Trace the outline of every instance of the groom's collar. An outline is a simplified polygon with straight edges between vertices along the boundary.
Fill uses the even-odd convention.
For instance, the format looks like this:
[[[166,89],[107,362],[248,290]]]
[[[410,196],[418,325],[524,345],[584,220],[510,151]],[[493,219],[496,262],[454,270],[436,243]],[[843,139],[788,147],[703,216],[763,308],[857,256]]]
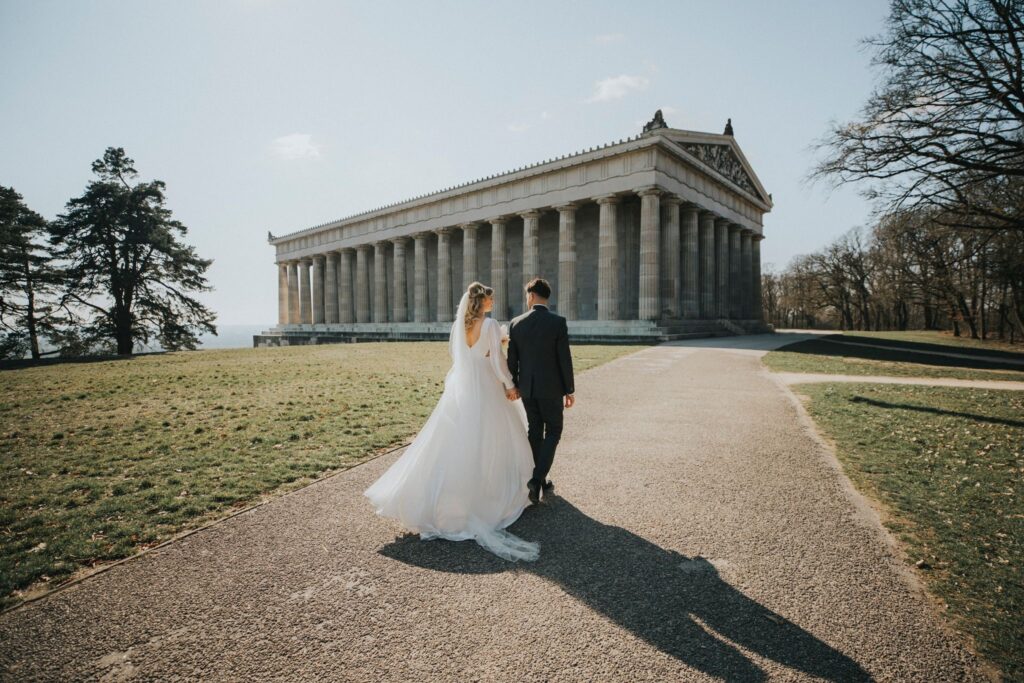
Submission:
[[[537,310],[539,309],[548,310],[548,306],[544,304],[539,304],[539,303],[533,305],[532,310]]]

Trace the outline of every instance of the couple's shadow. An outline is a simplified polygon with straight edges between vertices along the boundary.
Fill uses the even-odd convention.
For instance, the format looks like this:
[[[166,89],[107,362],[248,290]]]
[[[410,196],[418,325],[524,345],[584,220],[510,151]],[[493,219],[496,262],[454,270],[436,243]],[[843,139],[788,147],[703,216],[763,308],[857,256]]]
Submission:
[[[541,558],[535,562],[514,564],[498,559],[471,542],[422,541],[416,536],[407,536],[390,543],[379,551],[385,556],[415,566],[443,572],[478,574],[515,570],[530,572],[563,587],[568,593],[657,648],[702,672],[730,681],[760,681],[768,675],[733,645],[707,631],[697,619],[717,634],[765,658],[813,676],[833,681],[871,681],[870,675],[853,660],[753,600],[721,579],[714,566],[704,558],[690,558],[660,547],[628,531],[592,519],[561,497],[554,497],[538,509],[528,508],[511,530],[524,539],[541,541]]]

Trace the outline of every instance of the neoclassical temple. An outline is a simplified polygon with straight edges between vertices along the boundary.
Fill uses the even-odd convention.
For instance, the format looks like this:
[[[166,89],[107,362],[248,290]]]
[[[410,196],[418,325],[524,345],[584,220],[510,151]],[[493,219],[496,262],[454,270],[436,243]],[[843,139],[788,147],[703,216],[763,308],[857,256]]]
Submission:
[[[475,279],[495,288],[494,317],[504,322],[525,310],[524,282],[539,275],[553,284],[551,307],[569,320],[570,335],[578,341],[638,341],[763,331],[760,285],[760,242],[763,238],[762,217],[773,204],[735,140],[730,121],[721,135],[669,128],[659,111],[637,136],[505,172],[281,236],[267,235],[274,248],[279,290],[279,325],[254,337],[254,346],[378,339],[446,339],[462,290]]]

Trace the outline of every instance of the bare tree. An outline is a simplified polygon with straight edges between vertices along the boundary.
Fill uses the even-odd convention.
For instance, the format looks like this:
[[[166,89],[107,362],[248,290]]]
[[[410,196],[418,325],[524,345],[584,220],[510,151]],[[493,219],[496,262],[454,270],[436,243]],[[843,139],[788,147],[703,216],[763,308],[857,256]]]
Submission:
[[[781,291],[780,278],[771,264],[765,264],[762,270],[761,282],[762,302],[762,308],[765,320],[776,326],[783,326],[780,316],[780,297]]]
[[[1024,41],[1024,0],[893,0],[885,32],[864,42],[874,49],[873,64],[881,69],[882,79],[856,121],[835,125],[817,147],[828,155],[810,174],[811,179],[828,179],[837,185],[864,181],[866,196],[876,200],[883,213],[909,208],[933,210],[935,218],[949,227],[1024,231],[1024,65],[1021,58]]]

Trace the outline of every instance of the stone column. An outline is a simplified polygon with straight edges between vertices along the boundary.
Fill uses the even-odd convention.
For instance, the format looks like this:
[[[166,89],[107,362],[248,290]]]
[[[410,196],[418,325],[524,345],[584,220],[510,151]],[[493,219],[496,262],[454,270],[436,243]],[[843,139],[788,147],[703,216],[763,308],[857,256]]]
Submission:
[[[477,263],[477,231],[478,225],[475,223],[468,223],[460,226],[463,231],[463,279],[462,290],[466,291],[471,283],[478,280]]]
[[[716,274],[716,318],[730,318],[729,281],[730,274],[729,253],[729,238],[728,221],[717,217],[714,222],[715,228]]]
[[[386,267],[387,241],[376,241],[374,245],[374,265],[372,311],[372,320],[376,323],[384,323],[388,322],[387,272]]]
[[[338,253],[333,251],[325,255],[326,260],[325,275],[325,287],[324,291],[325,299],[325,322],[329,324],[335,324],[339,322],[338,293],[339,295],[337,271]]]
[[[317,254],[313,258],[313,267],[312,296],[313,300],[312,313],[312,322],[315,324],[323,324],[325,320],[325,298],[324,294],[325,282],[325,256]]]
[[[662,215],[661,234],[661,309],[668,317],[675,318],[681,317],[681,301],[682,279],[680,265],[680,209],[681,199],[673,195],[667,195],[661,198]]]
[[[642,189],[637,193],[641,199],[639,278],[639,320],[657,320],[660,316],[660,279],[659,275],[660,261],[660,189],[653,187]]]
[[[599,208],[598,281],[598,320],[618,320],[618,300],[619,292],[618,269],[617,207],[621,199],[613,194],[596,198]]]
[[[340,252],[340,258],[338,279],[339,319],[341,323],[349,324],[355,321],[354,311],[353,282],[353,266],[354,250],[350,248],[342,248]]]
[[[700,317],[704,319],[718,318],[717,280],[716,276],[717,256],[716,228],[714,214],[707,212],[700,212],[699,219],[700,284]]]
[[[288,288],[288,267],[285,262],[278,263],[279,291],[279,325],[284,325],[288,323],[288,307],[289,303]]]
[[[408,314],[407,291],[406,248],[408,241],[406,237],[393,238],[394,252],[393,273],[394,277],[393,296],[393,321],[398,322],[407,322],[409,318]]]
[[[356,322],[361,323],[370,322],[370,296],[371,286],[369,272],[368,257],[371,246],[366,244],[356,246],[356,277],[355,288],[356,310]]]
[[[451,239],[452,229],[446,227],[435,230],[438,237],[438,249],[437,270],[438,274],[437,295],[437,322],[449,322],[453,320],[451,257]]]
[[[741,315],[743,319],[753,319],[753,309],[752,294],[753,290],[752,273],[752,230],[745,228],[740,231],[740,263],[742,291]]]
[[[743,318],[742,305],[742,276],[740,244],[741,240],[740,236],[741,228],[736,224],[729,224],[728,228],[729,234],[729,317],[733,319],[739,319]]]
[[[299,271],[299,263],[296,259],[288,262],[288,320],[289,324],[297,324],[301,323],[300,302]]]
[[[508,298],[506,252],[506,229],[507,217],[495,217],[489,221],[492,227],[491,240],[491,286],[494,290],[493,301],[493,316],[496,320],[503,321],[508,319]]]
[[[696,206],[690,205],[681,209],[682,271],[681,304],[681,311],[684,318],[694,319],[700,317],[700,258],[698,228],[698,221],[699,211]]]
[[[300,322],[303,324],[312,324],[312,298],[310,288],[310,270],[312,262],[312,257],[307,257],[300,260],[299,286],[300,308]]]
[[[761,265],[760,242],[764,239],[763,235],[755,233],[752,237],[751,252],[752,270],[752,313],[751,317],[756,320],[762,321],[764,317],[763,310],[762,288]]]
[[[576,266],[577,257],[575,235],[575,215],[577,207],[573,203],[555,207],[559,214],[559,263],[557,287],[557,305],[559,313],[568,320],[576,320],[578,316],[577,281]]]
[[[519,214],[523,219],[524,224],[523,231],[523,266],[522,270],[524,283],[540,275],[539,256],[539,223],[540,211],[530,210]]]
[[[427,262],[427,253],[429,233],[419,233],[414,236],[414,322],[427,322],[429,315],[428,301]]]

